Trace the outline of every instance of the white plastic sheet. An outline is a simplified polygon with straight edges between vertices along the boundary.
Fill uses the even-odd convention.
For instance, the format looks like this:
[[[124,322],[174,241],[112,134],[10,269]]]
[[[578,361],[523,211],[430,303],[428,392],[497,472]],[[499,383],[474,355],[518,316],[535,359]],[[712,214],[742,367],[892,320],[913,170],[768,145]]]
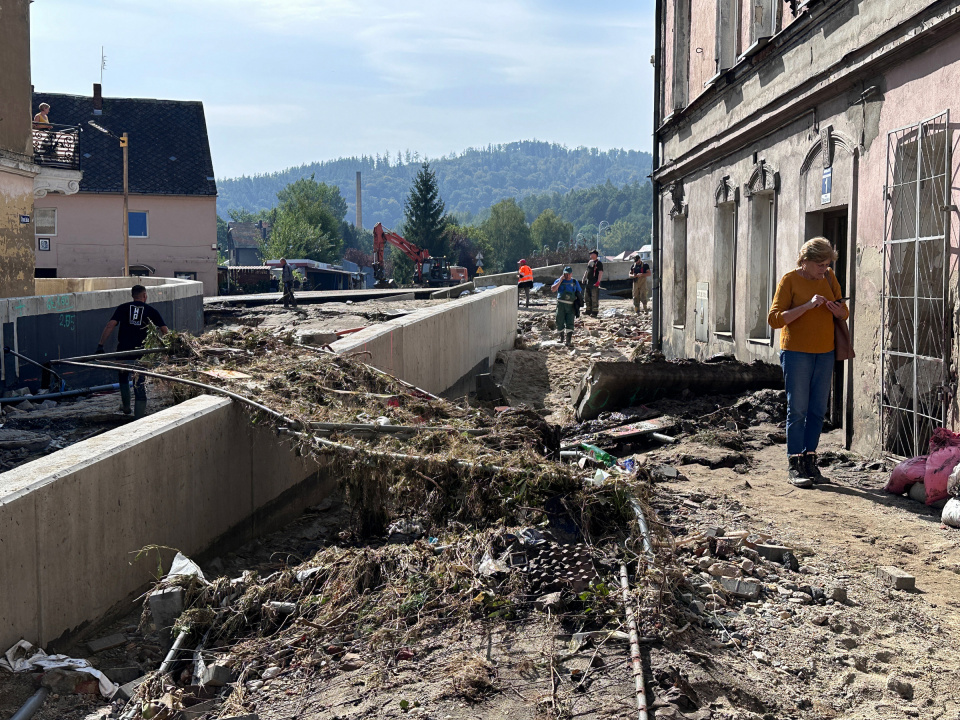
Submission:
[[[42,650],[35,647],[26,640],[21,640],[9,649],[0,660],[0,666],[14,673],[41,670],[65,669],[78,671],[90,675],[98,680],[100,691],[105,698],[110,699],[120,687],[111,681],[100,671],[92,667],[88,661],[84,659],[71,658],[64,655],[49,655]]]

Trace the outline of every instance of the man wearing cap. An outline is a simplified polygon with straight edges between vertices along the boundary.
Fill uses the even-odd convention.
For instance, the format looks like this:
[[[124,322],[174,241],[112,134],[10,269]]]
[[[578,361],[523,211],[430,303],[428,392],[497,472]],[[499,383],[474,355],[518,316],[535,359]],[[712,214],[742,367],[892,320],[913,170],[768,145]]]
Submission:
[[[526,303],[526,307],[529,308],[529,304],[530,292],[533,286],[533,270],[528,266],[526,258],[518,261],[519,268],[518,271],[518,308],[520,305],[520,299],[519,294],[521,290],[525,293]]]
[[[563,268],[563,275],[552,284],[551,291],[557,293],[556,327],[560,335],[560,339],[568,346],[572,346],[572,337],[574,329],[575,312],[574,308],[578,293],[583,292],[580,284],[572,278],[572,269],[569,265]]]
[[[582,280],[584,289],[585,309],[587,314],[597,318],[599,312],[599,293],[603,272],[603,264],[598,258],[598,250],[590,251],[590,259]]]
[[[648,280],[651,274],[649,265],[641,260],[639,253],[633,255],[633,259],[634,263],[631,267],[629,275],[633,282],[632,291],[633,305],[637,314],[640,314],[640,305],[642,302],[644,314],[648,313],[647,305],[649,298]]]

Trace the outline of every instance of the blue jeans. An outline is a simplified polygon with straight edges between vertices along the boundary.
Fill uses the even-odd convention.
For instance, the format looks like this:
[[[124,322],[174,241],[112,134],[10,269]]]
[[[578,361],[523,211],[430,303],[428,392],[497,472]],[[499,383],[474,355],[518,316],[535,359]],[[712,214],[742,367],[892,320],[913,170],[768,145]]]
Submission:
[[[780,350],[780,360],[784,375],[787,398],[787,419],[786,428],[788,456],[817,450],[830,392],[835,352],[831,351],[826,353],[809,353],[796,351]]]

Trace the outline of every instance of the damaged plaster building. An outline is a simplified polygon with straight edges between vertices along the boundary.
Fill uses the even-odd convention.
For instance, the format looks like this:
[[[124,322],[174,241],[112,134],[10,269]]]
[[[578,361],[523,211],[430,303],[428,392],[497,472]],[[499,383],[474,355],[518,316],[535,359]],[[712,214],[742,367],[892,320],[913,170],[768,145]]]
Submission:
[[[654,155],[661,303],[658,339],[668,357],[702,358],[723,352],[741,359],[778,363],[779,339],[765,321],[778,278],[794,267],[801,244],[815,235],[827,236],[840,255],[835,268],[844,296],[850,296],[852,333],[857,357],[836,367],[829,418],[844,428],[846,444],[858,450],[907,456],[924,452],[935,427],[957,425],[955,357],[958,237],[953,126],[960,108],[960,3],[916,0],[895,3],[746,0],[661,0],[657,5],[657,68]]]

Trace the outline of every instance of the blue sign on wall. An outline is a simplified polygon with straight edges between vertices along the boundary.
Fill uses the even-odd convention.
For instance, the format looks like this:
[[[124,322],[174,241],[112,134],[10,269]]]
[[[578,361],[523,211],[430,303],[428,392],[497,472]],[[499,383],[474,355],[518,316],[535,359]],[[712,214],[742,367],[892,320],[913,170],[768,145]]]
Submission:
[[[31,216],[29,215],[24,215],[22,214],[18,217],[20,217],[20,223],[23,224],[29,224],[31,221]]]
[[[831,202],[832,188],[832,167],[828,168],[824,168],[823,170],[821,186],[821,204],[828,204]]]

